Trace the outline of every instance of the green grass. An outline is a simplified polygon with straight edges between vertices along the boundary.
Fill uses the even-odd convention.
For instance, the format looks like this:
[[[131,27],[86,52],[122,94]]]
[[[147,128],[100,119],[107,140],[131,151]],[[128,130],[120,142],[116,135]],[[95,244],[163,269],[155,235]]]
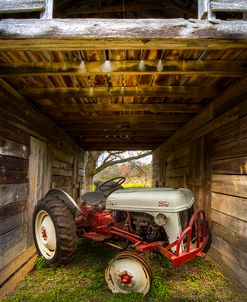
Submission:
[[[145,257],[151,264],[153,272],[153,280],[151,288],[149,292],[145,297],[140,294],[135,293],[131,294],[112,294],[108,289],[104,277],[104,269],[108,262],[117,252],[115,249],[103,245],[99,245],[85,240],[80,240],[77,252],[72,258],[70,263],[64,266],[45,267],[42,257],[38,257],[34,270],[23,281],[19,283],[14,293],[9,297],[3,300],[5,302],[26,302],[31,301],[42,302],[46,301],[57,302],[73,301],[106,302],[136,302],[189,301],[203,302],[214,301],[226,301],[237,302],[246,301],[246,296],[235,288],[230,283],[213,263],[206,259],[197,259],[191,262],[181,266],[173,268],[169,267],[169,261],[161,255],[153,253],[146,254]]]

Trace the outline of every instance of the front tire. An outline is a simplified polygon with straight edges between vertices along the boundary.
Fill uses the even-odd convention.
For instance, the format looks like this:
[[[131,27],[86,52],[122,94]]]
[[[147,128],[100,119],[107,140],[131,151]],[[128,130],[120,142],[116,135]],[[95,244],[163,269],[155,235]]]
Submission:
[[[138,292],[146,295],[150,288],[152,281],[152,272],[150,267],[148,263],[140,256],[136,252],[125,251],[121,252],[112,258],[105,270],[105,279],[107,283],[110,290],[114,293],[123,293]]]
[[[61,199],[57,198],[56,199],[42,200],[36,205],[33,215],[33,232],[35,245],[37,250],[38,254],[44,256],[47,265],[57,264],[61,264],[69,261],[70,258],[76,249],[76,229],[73,218],[72,214],[69,209],[67,205]]]

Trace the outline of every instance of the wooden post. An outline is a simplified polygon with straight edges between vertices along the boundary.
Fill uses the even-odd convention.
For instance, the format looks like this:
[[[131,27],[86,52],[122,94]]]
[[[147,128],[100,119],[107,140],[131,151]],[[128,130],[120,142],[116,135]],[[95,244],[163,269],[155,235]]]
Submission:
[[[215,13],[212,12],[211,7],[211,0],[199,0],[198,3],[198,19],[200,20],[205,19],[212,20],[216,18]]]
[[[45,10],[40,14],[40,19],[52,19],[53,17],[53,0],[46,0]]]

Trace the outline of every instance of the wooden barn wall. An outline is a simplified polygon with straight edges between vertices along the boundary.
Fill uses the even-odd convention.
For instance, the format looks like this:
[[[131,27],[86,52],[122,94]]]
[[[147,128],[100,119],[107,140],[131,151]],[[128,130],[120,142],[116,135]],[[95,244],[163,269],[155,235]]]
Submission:
[[[34,207],[38,200],[51,188],[61,188],[70,194],[76,199],[78,198],[82,189],[84,158],[84,152],[50,121],[39,113],[28,107],[28,104],[22,104],[18,108],[17,103],[5,102],[0,97],[0,109],[2,114],[0,116],[0,299],[14,288],[15,284],[25,276],[28,271],[32,268],[36,258],[35,249],[33,245],[32,226],[32,215]],[[36,125],[34,121],[42,123],[42,118],[46,129]],[[31,120],[29,122],[30,112],[32,112]],[[49,129],[57,134],[49,133]],[[22,109],[25,114],[21,115]],[[24,118],[27,113],[27,119]],[[11,108],[12,105],[16,106]]]
[[[190,133],[190,139],[186,138],[176,142],[168,148],[165,148],[163,152],[158,148],[154,153],[153,171],[154,181],[154,185],[162,186],[183,187],[189,187],[193,192],[196,199],[197,207],[202,208],[206,211],[210,221],[210,225],[213,235],[213,242],[210,251],[212,257],[221,263],[226,272],[230,275],[238,282],[247,288],[247,102],[245,101],[225,112],[216,119],[210,122],[210,126],[196,130]]]

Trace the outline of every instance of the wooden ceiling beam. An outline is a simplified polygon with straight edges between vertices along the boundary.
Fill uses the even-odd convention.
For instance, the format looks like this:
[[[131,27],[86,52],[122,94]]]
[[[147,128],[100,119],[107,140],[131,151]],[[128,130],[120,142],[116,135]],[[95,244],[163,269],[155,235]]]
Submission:
[[[119,130],[121,133],[121,130],[133,130],[131,131],[138,130],[148,130],[152,129],[154,131],[158,130],[173,131],[177,130],[180,126],[180,124],[175,124],[153,123],[116,123],[118,122],[110,124],[98,123],[81,124],[77,125],[64,125],[63,128],[66,131],[78,131],[82,130],[83,131],[92,129],[95,130],[103,130],[101,131],[106,132],[109,130]]]
[[[104,129],[96,130],[92,129],[93,127],[91,129],[85,130],[77,130],[65,131],[72,137],[81,137],[85,138],[90,137],[100,137],[106,138],[107,136],[109,137],[120,136],[124,136],[129,135],[127,136],[149,137],[161,137],[159,138],[170,136],[175,131],[161,130],[136,130],[138,129],[130,130],[118,130],[116,129],[104,131]]]
[[[137,142],[139,143],[131,142],[133,143],[127,142],[119,142],[113,143],[113,142],[110,144],[106,142],[104,143],[95,143],[97,142],[89,143],[84,143],[79,140],[76,140],[77,144],[84,150],[86,151],[93,150],[102,150],[107,151],[124,150],[128,151],[135,150],[153,150],[158,147],[161,143],[146,143]]]
[[[61,126],[68,124],[73,124],[83,122],[87,123],[98,122],[104,123],[121,122],[153,122],[176,123],[183,123],[189,120],[194,114],[185,114],[181,113],[173,114],[144,114],[146,113],[139,114],[131,113],[133,114],[115,115],[117,114],[105,115],[97,115],[95,112],[91,115],[82,115],[78,117],[66,116],[54,116],[54,120]]]
[[[122,61],[114,61],[96,62],[98,61],[75,63],[71,62],[65,63],[66,62],[56,63],[10,63],[12,64],[4,63],[0,64],[0,76],[14,76],[19,75],[23,76],[32,75],[38,76],[51,75],[81,75],[100,74],[104,75],[115,74],[162,74],[175,75],[180,74],[190,76],[214,76],[235,77],[244,76],[247,72],[247,61],[223,61],[209,60],[205,61],[195,60],[168,61],[134,60],[124,60]]]
[[[48,20],[24,19],[20,20],[14,19],[6,19],[0,21],[0,49],[5,50],[58,50],[105,49],[208,49],[247,48],[247,22],[240,21],[236,20],[233,22],[218,20],[211,22],[198,20],[172,19],[133,19],[129,20],[113,19],[58,19]]]
[[[84,111],[85,112],[95,112],[100,111],[104,112],[109,111],[132,111],[134,112],[139,111],[143,112],[144,111],[156,113],[158,112],[175,113],[175,112],[180,113],[200,113],[204,106],[197,104],[165,104],[167,103],[160,104],[156,104],[144,103],[146,104],[134,103],[123,104],[121,103],[117,104],[109,103],[87,103],[82,104],[65,104],[41,106],[45,111],[50,113],[55,112],[66,112],[68,113]]]
[[[142,87],[113,87],[109,88],[105,87],[79,88],[59,88],[23,89],[19,90],[20,94],[30,99],[35,100],[40,99],[47,98],[51,99],[60,97],[64,98],[71,97],[112,97],[110,96],[119,97],[123,96],[144,97],[154,97],[193,98],[209,98],[213,97],[218,94],[219,91],[213,87],[209,90],[207,86],[164,86]]]

